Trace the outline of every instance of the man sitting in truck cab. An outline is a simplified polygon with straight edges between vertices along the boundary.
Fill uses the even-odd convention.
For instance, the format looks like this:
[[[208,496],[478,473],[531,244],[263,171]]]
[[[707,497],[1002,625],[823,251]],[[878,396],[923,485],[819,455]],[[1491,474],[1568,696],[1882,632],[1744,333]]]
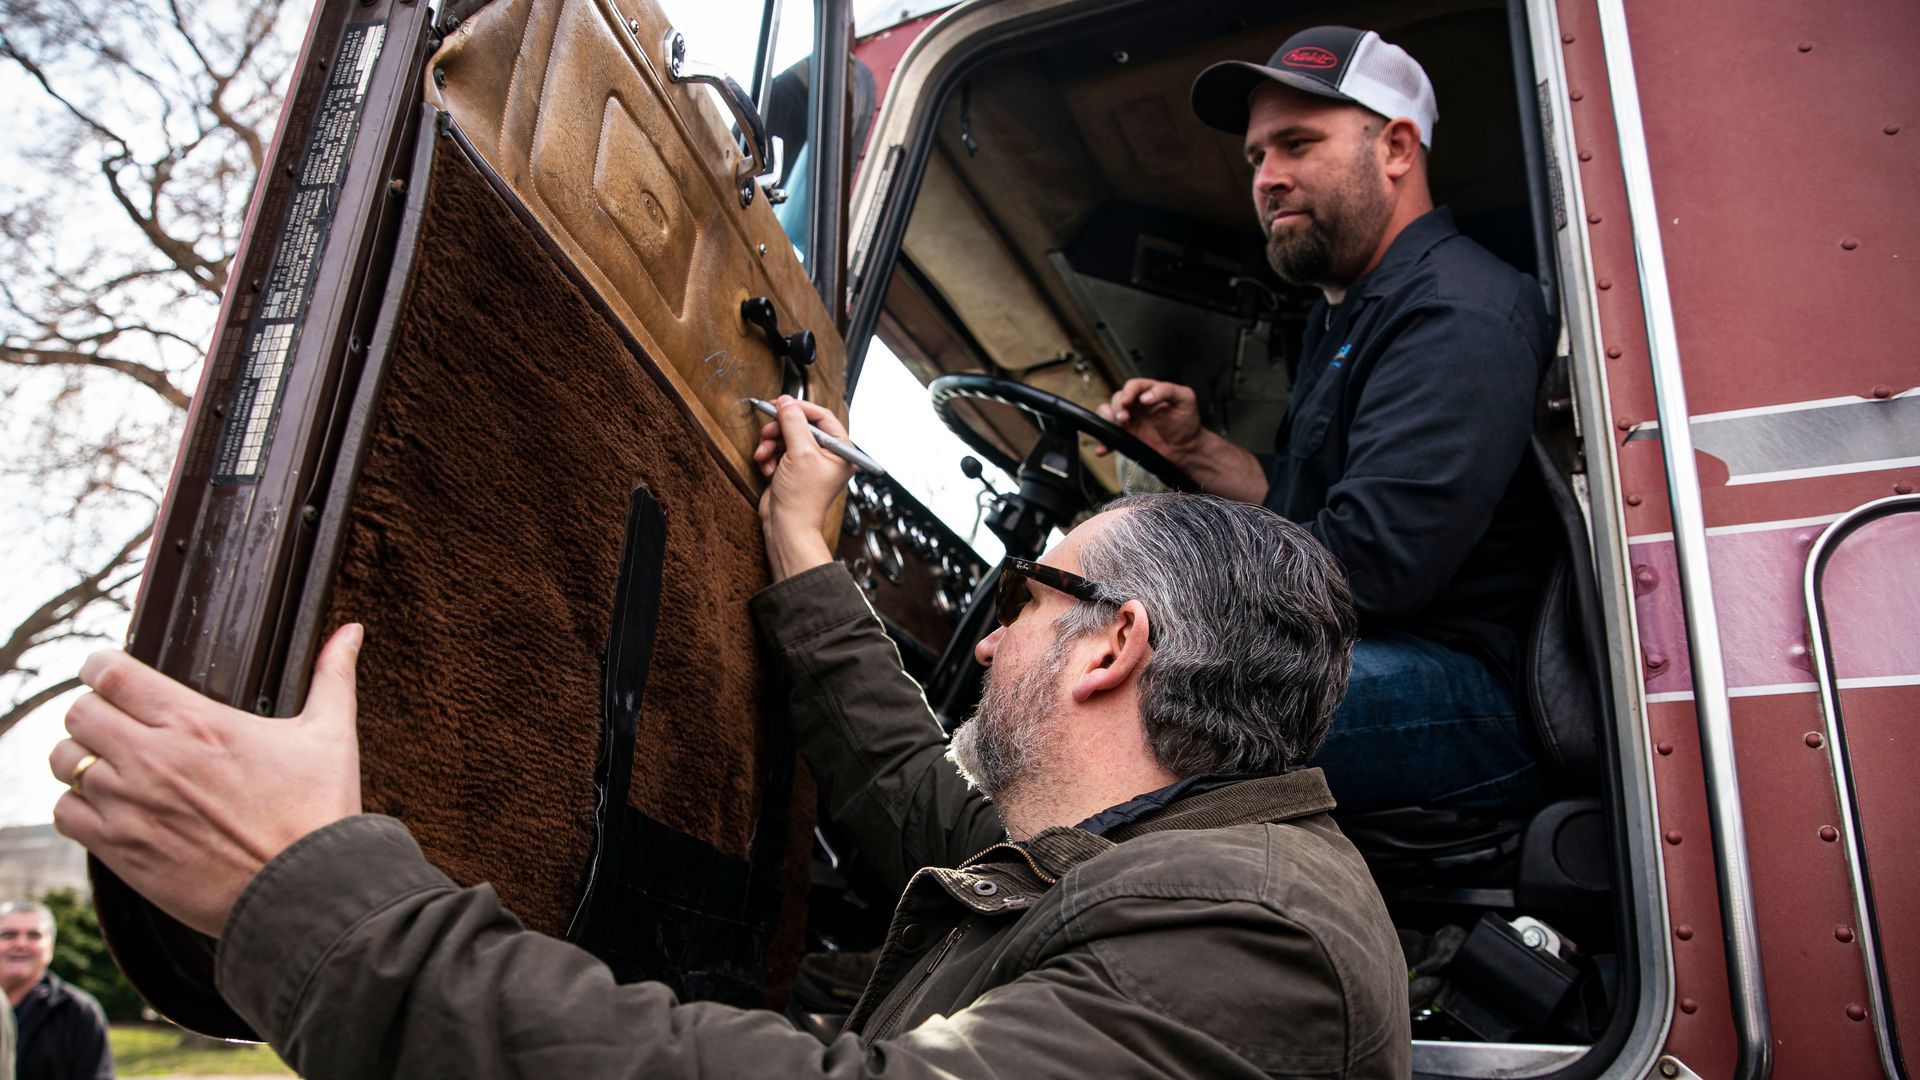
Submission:
[[[225,998],[305,1076],[866,1076],[1405,1076],[1411,1064],[1405,969],[1396,935],[1365,866],[1327,814],[1333,802],[1310,758],[1342,693],[1355,622],[1339,567],[1305,532],[1266,510],[1198,494],[1128,499],[1076,529],[1040,563],[1009,562],[1002,575],[1001,626],[978,647],[992,679],[980,711],[949,747],[851,574],[832,558],[820,529],[849,475],[811,440],[805,421],[842,435],[831,412],[784,399],[755,456],[771,479],[761,505],[774,584],[752,601],[829,814],[903,891],[873,978],[840,1037],[824,1046],[775,1013],[677,1001],[660,983],[621,985],[587,952],[522,929],[487,887],[460,889],[427,862],[397,820],[361,814],[354,731],[357,628],[344,628],[322,650],[304,714],[282,722],[213,703],[118,652],[95,654],[50,766],[73,789],[56,806],[56,823],[169,913],[220,940],[216,971]]]
[[[1202,426],[1193,389],[1173,383],[1133,378],[1100,411],[1180,465],[1208,491],[1270,508],[1305,527],[1345,565],[1361,621],[1349,691],[1317,759],[1345,811],[1421,804],[1466,809],[1525,809],[1544,796],[1543,783],[1514,704],[1521,645],[1551,545],[1546,498],[1522,465],[1530,437],[1536,391],[1549,356],[1549,323],[1538,284],[1457,231],[1448,210],[1434,207],[1426,175],[1438,105],[1426,73],[1409,54],[1370,31],[1320,26],[1291,36],[1265,65],[1227,61],[1205,69],[1192,86],[1192,106],[1203,123],[1244,138],[1255,203],[1274,270],[1289,283],[1318,287],[1286,416],[1270,457],[1256,456]]]

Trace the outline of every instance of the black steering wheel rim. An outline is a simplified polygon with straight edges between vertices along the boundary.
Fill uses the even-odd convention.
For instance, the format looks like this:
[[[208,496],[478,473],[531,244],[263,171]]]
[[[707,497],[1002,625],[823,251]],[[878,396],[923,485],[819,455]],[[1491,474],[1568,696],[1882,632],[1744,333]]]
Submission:
[[[1185,471],[1141,439],[1064,397],[1009,379],[983,374],[946,374],[928,385],[934,410],[944,424],[978,454],[1010,475],[1017,474],[1021,461],[997,447],[992,441],[964,421],[954,406],[959,400],[986,400],[1018,408],[1045,434],[1085,434],[1127,457],[1177,491],[1196,492],[1203,490]]]

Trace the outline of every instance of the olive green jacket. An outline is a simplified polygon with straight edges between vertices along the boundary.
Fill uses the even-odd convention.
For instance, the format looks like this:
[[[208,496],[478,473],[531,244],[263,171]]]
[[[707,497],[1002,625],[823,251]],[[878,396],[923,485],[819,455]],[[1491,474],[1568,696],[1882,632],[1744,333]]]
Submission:
[[[570,945],[524,931],[485,886],[461,890],[425,862],[400,823],[368,814],[306,836],[260,872],[232,911],[218,951],[218,981],[229,1002],[308,1079],[389,1077],[856,1077],[1407,1076],[1411,1066],[1404,962],[1386,912],[1361,860],[1326,814],[1333,802],[1317,769],[1251,780],[1181,799],[1099,836],[1074,828],[1050,828],[1023,845],[1008,844],[990,805],[970,792],[944,758],[942,738],[862,596],[842,569],[831,565],[767,589],[753,601],[830,813],[871,861],[906,885],[873,979],[842,1036],[825,1046],[775,1013],[679,1001],[661,984],[615,985],[605,966]]]

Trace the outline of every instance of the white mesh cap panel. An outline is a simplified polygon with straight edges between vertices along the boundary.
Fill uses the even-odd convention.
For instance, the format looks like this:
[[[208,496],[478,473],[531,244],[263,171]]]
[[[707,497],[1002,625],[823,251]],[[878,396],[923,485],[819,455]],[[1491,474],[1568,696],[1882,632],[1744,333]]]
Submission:
[[[1360,38],[1339,88],[1341,92],[1371,110],[1390,119],[1406,117],[1418,125],[1422,145],[1431,150],[1433,129],[1438,117],[1437,103],[1430,81],[1421,67],[1403,48],[1386,42],[1370,30]]]

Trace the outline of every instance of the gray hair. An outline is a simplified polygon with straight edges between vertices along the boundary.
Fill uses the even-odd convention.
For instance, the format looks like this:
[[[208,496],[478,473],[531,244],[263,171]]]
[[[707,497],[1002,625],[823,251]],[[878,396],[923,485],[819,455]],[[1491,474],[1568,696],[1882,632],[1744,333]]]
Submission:
[[[1115,594],[1138,600],[1146,608],[1153,654],[1140,677],[1140,707],[1147,738],[1159,764],[1179,777],[1210,773],[1274,774],[1307,763],[1318,750],[1346,688],[1357,625],[1347,581],[1338,561],[1305,530],[1264,508],[1205,495],[1157,493],[1121,498],[1103,509],[1122,512],[1078,551],[1082,574]],[[1109,602],[1078,602],[1055,622],[1055,631],[1066,638],[1096,632],[1109,624],[1116,608]]]
[[[56,939],[57,925],[53,911],[45,904],[32,900],[15,900],[0,903],[0,918],[24,912],[35,913],[43,923],[49,944]]]

